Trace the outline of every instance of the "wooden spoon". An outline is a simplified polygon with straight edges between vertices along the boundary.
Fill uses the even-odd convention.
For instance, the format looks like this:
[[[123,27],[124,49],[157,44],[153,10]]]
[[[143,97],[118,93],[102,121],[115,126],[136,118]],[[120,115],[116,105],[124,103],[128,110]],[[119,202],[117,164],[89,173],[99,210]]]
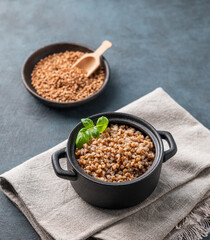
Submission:
[[[79,68],[85,72],[87,77],[89,77],[100,65],[100,58],[103,53],[112,46],[112,43],[110,41],[106,40],[99,46],[99,47],[95,52],[91,53],[84,54],[72,67],[74,68],[75,67]]]

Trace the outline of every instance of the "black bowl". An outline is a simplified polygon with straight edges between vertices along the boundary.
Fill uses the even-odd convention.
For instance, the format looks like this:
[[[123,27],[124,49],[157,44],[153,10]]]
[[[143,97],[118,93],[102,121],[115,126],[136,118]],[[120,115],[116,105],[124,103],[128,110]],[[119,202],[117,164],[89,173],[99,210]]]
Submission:
[[[49,106],[53,107],[64,108],[75,107],[89,102],[96,98],[105,88],[107,84],[110,77],[110,69],[108,63],[104,57],[101,57],[101,65],[104,69],[105,73],[105,77],[104,82],[101,88],[95,93],[87,98],[84,99],[79,101],[71,102],[60,102],[49,100],[45,98],[44,98],[37,93],[31,82],[31,74],[33,70],[35,65],[42,59],[48,56],[49,55],[56,53],[68,51],[78,51],[85,52],[89,53],[95,51],[90,48],[85,46],[73,43],[56,43],[54,44],[48,45],[41,48],[33,52],[25,61],[22,68],[21,74],[24,85],[29,92],[30,93],[39,100],[43,103]]]
[[[67,143],[67,147],[59,150],[52,155],[52,163],[57,176],[65,179],[70,180],[71,184],[80,197],[82,198],[87,202],[98,207],[114,209],[121,208],[130,207],[139,203],[146,199],[153,191],[157,185],[159,179],[162,163],[166,161],[176,153],[177,149],[175,142],[172,136],[169,132],[162,131],[158,131],[152,126],[144,120],[129,114],[113,112],[114,113],[103,113],[94,115],[90,117],[95,123],[99,117],[104,116],[108,118],[110,123],[115,123],[129,125],[139,130],[146,135],[149,135],[155,146],[156,155],[153,163],[149,170],[139,177],[133,180],[124,182],[116,183],[107,182],[99,180],[85,173],[78,163],[75,157],[75,143],[78,132],[83,126],[80,122],[71,132]],[[67,156],[67,161],[68,171],[61,168],[59,161],[60,158]],[[164,150],[162,139],[165,139],[169,145],[169,150],[165,151]]]

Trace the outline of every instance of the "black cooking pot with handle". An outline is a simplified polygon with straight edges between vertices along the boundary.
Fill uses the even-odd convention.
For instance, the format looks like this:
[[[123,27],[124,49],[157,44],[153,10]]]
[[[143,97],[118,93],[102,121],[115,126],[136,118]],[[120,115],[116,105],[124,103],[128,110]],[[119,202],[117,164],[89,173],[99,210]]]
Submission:
[[[124,182],[116,183],[101,181],[85,173],[78,163],[75,156],[75,144],[77,135],[79,131],[83,126],[81,122],[73,129],[69,136],[66,148],[61,149],[55,152],[52,156],[52,161],[53,167],[57,176],[70,181],[72,186],[79,195],[82,198],[87,202],[95,206],[105,208],[113,209],[129,207],[136,205],[146,199],[153,191],[157,185],[161,170],[162,163],[174,156],[177,151],[176,144],[171,134],[166,131],[157,131],[154,127],[144,120],[135,116],[128,114],[116,112],[110,112],[108,113],[101,113],[89,117],[95,124],[99,117],[104,116],[109,119],[109,124],[116,124],[120,125],[122,124],[130,126],[140,131],[144,134],[149,136],[153,142],[155,147],[155,158],[151,167],[144,174],[133,180]],[[59,158],[67,157],[67,164],[68,170],[62,169],[59,162]],[[164,151],[163,142],[164,138],[168,143],[169,147],[168,151]]]

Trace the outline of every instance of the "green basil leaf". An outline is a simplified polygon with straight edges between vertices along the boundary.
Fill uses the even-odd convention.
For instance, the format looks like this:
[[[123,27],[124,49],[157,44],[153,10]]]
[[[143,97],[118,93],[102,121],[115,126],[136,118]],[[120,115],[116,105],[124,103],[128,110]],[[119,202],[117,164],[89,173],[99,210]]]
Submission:
[[[109,121],[106,117],[103,116],[99,118],[96,125],[100,133],[102,133],[107,128]]]
[[[80,129],[79,133],[84,133],[88,130],[85,128],[81,128],[83,129]]]
[[[103,116],[98,119],[96,126],[94,126],[94,124],[92,120],[87,118],[81,120],[84,126],[78,133],[76,141],[76,147],[78,148],[82,148],[84,144],[89,142],[91,140],[92,136],[96,138],[99,138],[101,132],[105,131],[105,130],[108,125],[109,121],[106,117]]]
[[[86,143],[87,143],[91,140],[92,136],[92,135],[89,131],[88,129],[85,133],[86,136],[88,140]]]
[[[82,148],[84,143],[86,142],[86,138],[85,134],[81,133],[78,133],[76,141],[76,147],[80,149],[81,148]]]
[[[84,127],[88,129],[94,127],[94,124],[92,120],[87,118],[82,118],[84,119],[81,119],[82,124],[83,122]]]
[[[86,128],[82,128],[79,132],[77,136],[76,143],[76,147],[78,148],[82,148],[84,144],[89,142],[91,138],[91,134],[88,132]]]
[[[100,132],[96,126],[90,129],[89,130],[89,131],[93,137],[98,138],[99,138],[100,134]]]
[[[95,126],[95,129],[96,127],[100,134],[101,133],[104,131],[104,126],[102,125],[97,125],[99,126]]]

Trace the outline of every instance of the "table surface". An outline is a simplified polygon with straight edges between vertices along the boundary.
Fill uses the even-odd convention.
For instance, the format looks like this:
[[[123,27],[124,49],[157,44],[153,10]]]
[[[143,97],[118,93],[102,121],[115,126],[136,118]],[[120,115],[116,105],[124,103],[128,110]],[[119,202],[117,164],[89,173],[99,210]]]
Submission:
[[[116,110],[125,105],[159,87],[163,87],[175,100],[207,127],[210,128],[210,16],[210,1],[156,0],[130,1],[116,0],[96,1],[92,0],[72,1],[68,0],[58,1],[44,1],[40,0],[32,1],[21,0],[23,1],[0,1],[0,75],[1,81],[0,94],[0,174],[22,163],[31,157],[57,144],[67,138],[70,130],[81,118],[99,112]],[[111,80],[104,93],[93,102],[81,107],[67,110],[49,108],[43,105],[31,96],[25,89],[21,81],[20,73],[21,67],[27,55],[41,46],[53,43],[66,41],[84,44],[96,49],[105,38],[113,42],[113,46],[105,55],[111,67]],[[0,191],[0,240],[6,240],[10,239],[33,240],[40,239],[23,215]]]

